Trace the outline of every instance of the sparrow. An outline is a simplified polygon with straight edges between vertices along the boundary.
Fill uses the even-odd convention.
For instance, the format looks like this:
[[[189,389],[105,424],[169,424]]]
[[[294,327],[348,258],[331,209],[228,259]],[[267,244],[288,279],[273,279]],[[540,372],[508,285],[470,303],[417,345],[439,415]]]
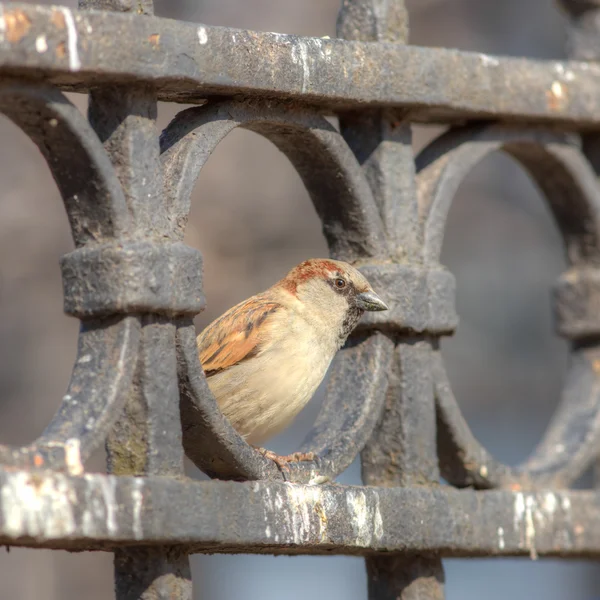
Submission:
[[[241,436],[263,454],[281,466],[293,461],[313,460],[313,453],[297,453],[281,456],[257,446],[286,429],[311,398],[324,377],[336,353],[343,345],[365,311],[381,311],[389,309],[373,290],[364,276],[348,263],[329,259],[312,259],[301,263],[270,288],[236,305],[206,327],[197,337],[199,357],[210,388],[221,410]]]

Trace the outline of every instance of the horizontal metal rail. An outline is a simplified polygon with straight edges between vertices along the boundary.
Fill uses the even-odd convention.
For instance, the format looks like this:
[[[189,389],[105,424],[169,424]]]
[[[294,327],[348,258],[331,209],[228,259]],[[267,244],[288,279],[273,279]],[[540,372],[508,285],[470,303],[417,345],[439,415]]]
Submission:
[[[154,85],[160,100],[196,104],[211,96],[228,95],[256,96],[314,104],[324,111],[364,109],[368,106],[387,106],[411,110],[411,121],[451,123],[468,119],[489,119],[551,123],[585,129],[600,129],[597,99],[600,95],[600,66],[593,63],[569,61],[562,62],[491,56],[479,53],[378,42],[360,42],[257,32],[179,22],[166,19],[100,11],[72,12],[68,9],[14,3],[0,5],[4,15],[4,31],[0,31],[0,69],[3,75],[48,82],[65,90],[87,92],[96,85],[145,83]]]
[[[142,478],[120,477],[91,474],[79,477],[56,474],[36,474],[24,471],[0,474],[0,543],[36,547],[96,550],[109,550],[128,545],[179,545],[191,553],[257,553],[366,555],[374,552],[441,553],[445,556],[589,556],[599,554],[600,492],[538,490],[531,492],[453,490],[445,485],[434,489],[406,488],[377,489],[351,486],[312,486],[270,482],[184,482],[165,477]]]

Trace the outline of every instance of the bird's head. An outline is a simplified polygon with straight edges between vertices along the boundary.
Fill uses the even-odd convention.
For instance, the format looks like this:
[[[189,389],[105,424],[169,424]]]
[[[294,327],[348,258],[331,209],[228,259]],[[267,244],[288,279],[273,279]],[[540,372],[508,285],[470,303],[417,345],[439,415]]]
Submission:
[[[295,296],[303,304],[303,309],[308,311],[325,324],[329,324],[339,337],[342,345],[365,311],[379,311],[388,310],[387,306],[374,291],[365,277],[356,269],[347,263],[329,259],[310,259],[292,269],[279,285]]]

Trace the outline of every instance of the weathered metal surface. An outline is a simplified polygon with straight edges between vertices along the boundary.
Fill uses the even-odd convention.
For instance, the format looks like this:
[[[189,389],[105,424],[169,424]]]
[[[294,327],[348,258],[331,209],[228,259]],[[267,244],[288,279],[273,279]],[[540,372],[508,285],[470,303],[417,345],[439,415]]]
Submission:
[[[78,249],[62,257],[61,266],[65,300],[64,309],[66,313],[81,318],[99,317],[113,314],[151,312],[169,315],[194,315],[204,309],[205,301],[202,291],[202,259],[199,252],[181,243],[161,243],[135,240]]]
[[[129,232],[130,225],[123,194],[109,160],[94,132],[80,112],[57,90],[9,82],[0,89],[0,111],[8,117],[36,143],[45,159],[62,195],[76,246],[110,241]],[[78,353],[69,387],[57,414],[41,436],[30,445],[22,448],[0,447],[0,459],[4,465],[27,467],[32,469],[49,468],[81,472],[83,463],[103,440],[124,404],[124,396],[131,384],[137,353],[140,326],[136,318],[111,316],[101,323],[90,320],[83,324],[79,338]]]
[[[128,233],[130,224],[122,191],[109,159],[90,126],[77,108],[67,100],[65,96],[53,88],[33,87],[24,83],[7,82],[3,80],[0,90],[0,112],[9,118],[33,140],[46,160],[62,196],[70,223],[75,244],[79,247],[85,243],[98,242]]]
[[[572,266],[561,279],[555,291],[555,312],[558,332],[567,338],[582,342],[597,338],[593,309],[596,299],[590,283],[598,265],[600,222],[600,197],[596,174],[581,150],[581,140],[577,135],[552,132],[541,129],[514,129],[495,125],[454,129],[433,141],[416,159],[420,211],[424,224],[423,260],[433,268],[438,264],[447,216],[455,193],[462,180],[477,163],[492,152],[503,151],[520,163],[538,184],[549,204],[564,239],[567,257]],[[529,487],[535,484],[564,486],[576,480],[589,465],[594,456],[600,429],[598,351],[594,343],[574,347],[561,405],[542,442],[528,461],[513,469],[498,463],[475,440],[463,418],[452,394],[439,353],[433,358],[438,409],[438,436],[441,447],[442,474],[455,485],[473,485],[484,488],[511,484]]]
[[[429,370],[432,339],[428,334],[437,335],[452,333],[457,325],[454,303],[454,277],[442,268],[431,270],[423,267],[418,250],[423,245],[419,220],[411,128],[407,114],[396,114],[387,110],[342,115],[340,122],[341,130],[361,162],[382,216],[390,253],[388,259],[391,264],[386,268],[367,269],[367,276],[378,289],[385,289],[391,301],[383,324],[367,317],[362,324],[382,328],[395,344],[385,404],[381,419],[361,454],[363,482],[384,487],[436,484],[439,480],[433,386]],[[366,562],[369,598],[373,600],[418,600],[425,597],[431,600],[443,599],[443,570],[440,558],[406,554],[389,553],[367,557]],[[408,17],[403,0],[345,0],[338,18],[338,36],[354,39],[391,40],[400,48],[408,39]]]
[[[367,43],[256,32],[179,22],[152,17],[142,20],[135,14],[92,11],[82,14],[61,8],[4,2],[3,32],[0,36],[0,68],[4,74],[51,83],[69,90],[85,91],[102,84],[143,82],[154,86],[160,100],[197,103],[208,96],[240,94],[299,100],[328,109],[363,108],[365,104],[411,109],[411,120],[444,121],[498,118],[524,121],[539,120],[583,127],[600,127],[596,102],[600,89],[600,68],[593,63],[545,61],[490,56],[486,54],[398,45],[387,42]]]
[[[454,490],[446,486],[373,488],[332,485],[312,486],[274,482],[204,482],[184,481],[169,477],[138,478],[87,474],[78,478],[56,473],[32,473],[22,471],[0,474],[0,543],[41,547],[109,550],[124,546],[176,546],[188,552],[218,552],[369,555],[375,552],[420,552],[456,556],[591,556],[600,553],[600,542],[595,524],[600,518],[600,498],[595,491],[561,491],[541,490],[529,492]]]
[[[80,249],[63,258],[62,265],[66,310],[82,319],[122,313],[139,315],[141,332],[135,376],[126,396],[125,404],[106,441],[108,472],[119,475],[183,477],[184,452],[182,447],[174,316],[194,315],[204,307],[201,273],[202,265],[200,253],[180,243],[164,243],[171,235],[173,227],[163,202],[163,178],[160,166],[160,152],[156,129],[157,100],[155,91],[146,85],[127,88],[111,86],[91,92],[88,110],[89,120],[110,158],[122,188],[131,223],[129,239],[121,239],[115,244]],[[115,593],[118,600],[192,600],[191,573],[187,553],[180,549],[141,546],[133,548],[114,548]],[[100,8],[121,11],[131,7],[121,0],[84,0],[80,8]],[[147,16],[153,14],[153,2],[143,0],[137,3],[136,13]],[[144,495],[139,489],[134,500],[142,504]],[[65,13],[68,35],[72,36],[68,17]],[[77,49],[72,39],[69,53]]]
[[[82,472],[85,462],[102,442],[123,408],[127,391],[131,385],[137,357],[140,332],[139,321],[134,317],[112,317],[102,321],[90,320],[83,323],[80,331],[77,355],[67,391],[55,416],[38,439],[27,446],[19,448],[0,445],[0,461],[3,466],[36,469],[56,469],[74,473]]]
[[[577,492],[566,489],[597,459],[600,436],[600,191],[598,187],[600,66],[583,61],[545,62],[407,46],[408,15],[402,0],[343,0],[336,40],[234,30],[154,18],[151,0],[80,0],[81,13],[61,7],[0,3],[0,109],[38,145],[61,191],[77,249],[62,259],[65,311],[81,319],[78,353],[69,388],[54,419],[39,438],[24,448],[0,447],[0,544],[114,552],[117,600],[191,599],[190,552],[362,555],[366,560],[371,600],[443,599],[442,556],[600,556],[600,497],[597,491]],[[237,126],[262,134],[284,152],[301,177],[318,212],[332,256],[356,263],[383,296],[391,310],[364,318],[334,362],[323,408],[301,448],[316,458],[283,471],[248,445],[219,411],[199,363],[192,317],[204,307],[201,254],[183,244],[192,189],[205,163],[222,139]],[[439,262],[447,216],[459,184],[479,161],[497,150],[509,154],[531,175],[547,200],[563,236],[569,266],[553,290],[556,330],[573,344],[561,405],[532,457],[515,468],[500,463],[475,439],[454,398],[439,349],[441,337],[456,330],[455,279]],[[599,3],[595,0],[562,0],[571,15],[571,58],[598,60]],[[421,121],[457,123],[414,158],[410,124]],[[209,104],[181,111],[159,136],[156,131],[157,100]],[[332,485],[333,480],[360,454],[364,487]],[[86,459],[106,440],[109,475],[84,474]],[[91,92],[87,121],[57,88]],[[183,476],[183,453],[214,480],[194,483]],[[339,115],[340,131],[323,118],[325,112]],[[439,485],[440,473],[451,485]]]
[[[169,203],[180,227],[187,221],[191,191],[201,169],[218,144],[230,131],[239,126],[261,134],[275,144],[288,158],[302,179],[321,219],[324,233],[333,256],[341,260],[360,261],[388,254],[381,221],[369,187],[355,158],[340,134],[322,117],[309,112],[268,102],[217,102],[205,107],[187,109],[179,113],[161,135],[161,147],[164,167],[166,174]]]

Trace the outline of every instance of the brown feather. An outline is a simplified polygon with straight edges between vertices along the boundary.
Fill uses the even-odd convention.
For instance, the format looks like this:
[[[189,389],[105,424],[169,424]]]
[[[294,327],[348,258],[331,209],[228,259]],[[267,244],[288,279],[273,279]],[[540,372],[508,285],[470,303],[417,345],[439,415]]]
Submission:
[[[283,307],[279,303],[266,300],[261,294],[238,304],[208,326],[197,338],[197,342],[200,360],[207,377],[214,375],[256,355],[260,349],[265,330],[265,325],[274,312]]]

